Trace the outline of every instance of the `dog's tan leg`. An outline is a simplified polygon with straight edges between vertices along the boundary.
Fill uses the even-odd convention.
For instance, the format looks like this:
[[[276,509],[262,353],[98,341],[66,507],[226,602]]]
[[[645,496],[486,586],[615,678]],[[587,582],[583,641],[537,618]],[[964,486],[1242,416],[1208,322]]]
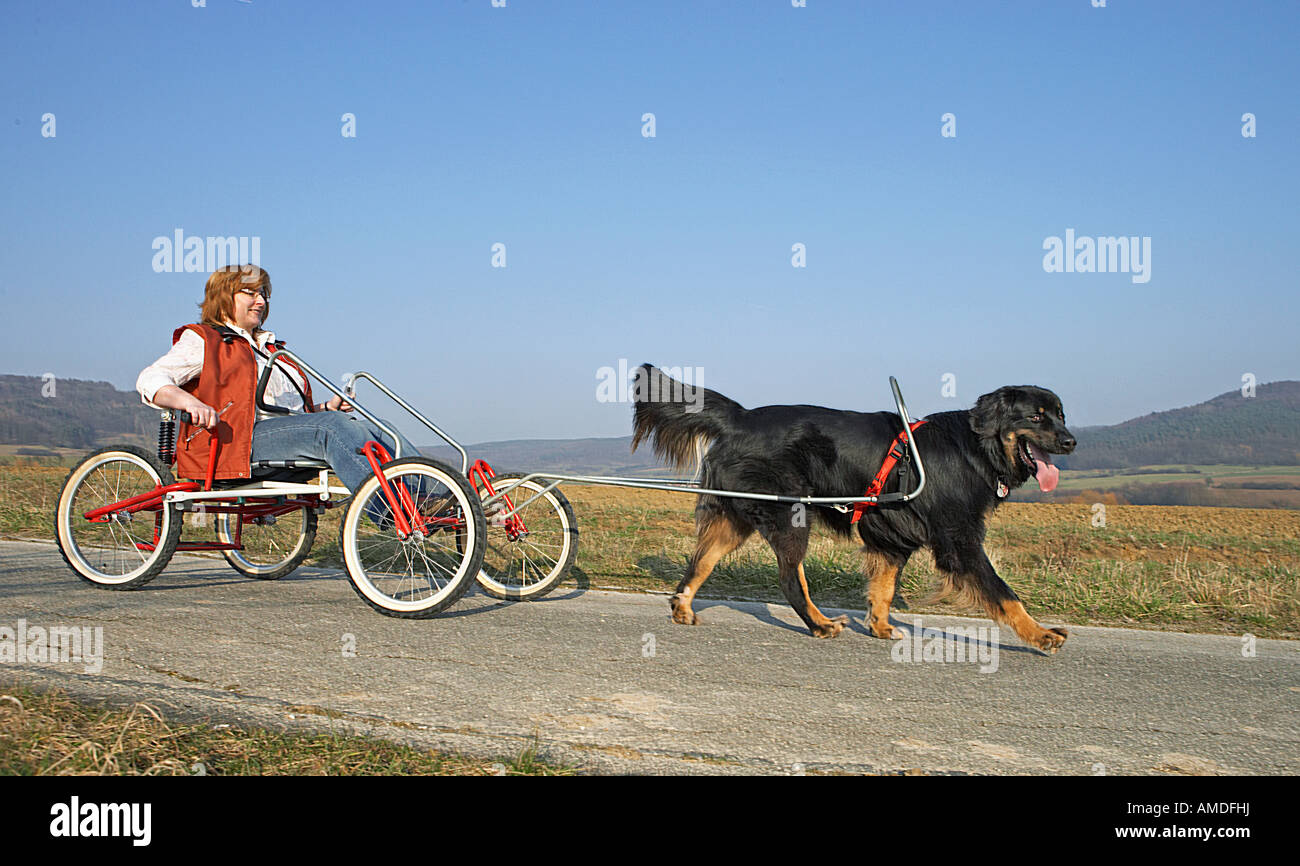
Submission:
[[[1019,600],[1002,602],[991,611],[995,620],[1006,623],[1011,626],[1018,636],[1028,644],[1048,653],[1055,653],[1064,643],[1068,636],[1068,631],[1063,628],[1045,629],[1029,615],[1023,604]]]
[[[987,591],[986,587],[991,585],[979,583],[979,573],[951,572],[943,571],[943,588],[928,599],[927,603],[948,597],[961,606],[982,606],[992,620],[1009,625],[1024,642],[1047,653],[1054,653],[1064,644],[1069,632],[1063,628],[1045,629],[1030,616],[1023,604],[1005,583],[993,576],[997,583],[993,586],[994,592]]]
[[[879,553],[872,551],[866,551],[864,557],[864,570],[868,579],[867,596],[870,608],[869,628],[874,636],[884,639],[900,639],[906,636],[903,632],[892,627],[889,622],[889,615],[899,571],[898,565]]]
[[[1065,628],[1045,629],[1030,616],[1016,594],[999,576],[983,550],[979,548],[964,554],[940,548],[935,550],[936,564],[943,576],[943,590],[932,596],[932,600],[955,595],[958,603],[968,605],[979,604],[995,622],[1008,624],[1024,642],[1046,653],[1055,653],[1067,640],[1068,632]]]
[[[689,562],[686,573],[670,600],[673,621],[683,624],[698,624],[698,616],[692,611],[692,603],[695,595],[722,557],[740,547],[748,538],[751,531],[739,531],[725,515],[717,512],[703,513],[698,522],[697,547]]]
[[[802,561],[791,567],[785,562],[780,562],[780,581],[781,587],[788,601],[808,627],[815,638],[832,638],[838,635],[848,621],[847,616],[841,615],[832,620],[826,617],[811,600]]]

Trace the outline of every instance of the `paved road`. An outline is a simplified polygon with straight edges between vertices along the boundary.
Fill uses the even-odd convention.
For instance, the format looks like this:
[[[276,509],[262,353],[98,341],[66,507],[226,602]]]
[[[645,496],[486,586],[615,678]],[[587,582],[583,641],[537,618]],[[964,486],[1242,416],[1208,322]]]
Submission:
[[[139,592],[106,592],[83,583],[66,568],[52,544],[5,542],[0,544],[0,626],[101,626],[104,640],[103,669],[94,674],[73,663],[0,664],[0,680],[15,672],[27,684],[57,686],[77,695],[122,701],[151,700],[182,718],[203,717],[278,727],[338,726],[487,758],[514,755],[536,734],[545,755],[595,771],[618,773],[793,773],[804,772],[1062,774],[1295,774],[1300,771],[1300,644],[1258,639],[1253,657],[1244,656],[1242,638],[1075,627],[1065,648],[1052,658],[1025,649],[1005,630],[999,642],[917,635],[909,647],[933,653],[960,646],[984,661],[904,661],[893,645],[867,636],[856,611],[852,627],[832,641],[812,640],[786,606],[700,600],[701,626],[673,625],[665,597],[563,588],[550,598],[534,603],[500,603],[476,592],[434,621],[402,621],[375,614],[356,597],[342,573],[305,569],[277,583],[242,579],[220,561],[179,555],[165,573]],[[990,626],[988,621],[923,616],[925,627]],[[346,634],[355,638],[355,657],[345,657]],[[895,620],[914,626],[918,617],[902,614]]]

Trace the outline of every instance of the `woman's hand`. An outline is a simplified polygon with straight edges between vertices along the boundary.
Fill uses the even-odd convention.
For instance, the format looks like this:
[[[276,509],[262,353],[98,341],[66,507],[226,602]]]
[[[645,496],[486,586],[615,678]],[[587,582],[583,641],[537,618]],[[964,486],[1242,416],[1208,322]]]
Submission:
[[[320,405],[320,408],[325,411],[341,411],[348,412],[352,411],[354,407],[339,395],[335,395],[328,401]]]
[[[180,407],[181,411],[189,412],[193,425],[202,427],[210,430],[216,427],[219,420],[218,413],[214,408],[191,396],[190,400],[184,406]]]
[[[164,385],[154,395],[151,401],[154,405],[167,409],[187,412],[192,416],[192,424],[212,430],[219,420],[217,410],[199,400],[190,393],[175,385]]]

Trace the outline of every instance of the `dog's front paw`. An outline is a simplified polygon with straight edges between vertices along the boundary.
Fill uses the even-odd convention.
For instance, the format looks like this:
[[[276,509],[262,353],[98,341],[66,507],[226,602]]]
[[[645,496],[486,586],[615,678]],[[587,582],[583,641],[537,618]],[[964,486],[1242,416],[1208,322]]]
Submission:
[[[1063,628],[1053,628],[1045,630],[1035,643],[1038,648],[1046,653],[1053,654],[1063,645],[1068,636],[1068,631]]]
[[[810,629],[813,636],[819,638],[834,638],[840,633],[848,622],[848,615],[841,615],[831,619],[821,625],[815,625]]]
[[[692,610],[689,604],[684,601],[680,595],[675,595],[670,598],[670,603],[672,611],[672,620],[677,623],[688,625],[699,625],[699,618]]]
[[[894,627],[887,623],[876,623],[874,622],[870,624],[870,630],[873,636],[882,639],[900,640],[906,639],[908,635],[904,630]]]

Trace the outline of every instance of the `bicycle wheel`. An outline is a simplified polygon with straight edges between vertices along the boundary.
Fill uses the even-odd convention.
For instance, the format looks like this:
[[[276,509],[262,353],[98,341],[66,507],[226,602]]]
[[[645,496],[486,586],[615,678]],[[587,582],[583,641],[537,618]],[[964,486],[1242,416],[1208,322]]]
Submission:
[[[84,514],[173,483],[171,472],[154,455],[136,446],[111,446],[86,456],[66,477],[55,512],[55,537],[64,560],[82,579],[106,589],[124,590],[141,586],[159,574],[172,557],[181,534],[182,514],[172,507],[162,506],[132,512],[125,508],[89,521]]]
[[[311,509],[305,506],[284,514],[255,517],[243,523],[240,529],[241,550],[222,550],[222,555],[235,570],[248,577],[264,580],[278,579],[294,571],[309,555],[317,530],[318,515]],[[216,514],[215,529],[218,540],[224,543],[234,543],[237,522],[242,519],[239,514]]]
[[[403,538],[393,520],[377,478],[372,475],[357,488],[341,523],[341,547],[348,576],[356,593],[373,608],[387,615],[404,618],[426,618],[451,606],[464,595],[481,568],[486,527],[479,499],[464,477],[446,465],[426,458],[402,458],[383,465],[382,471],[397,496],[403,488],[426,523]],[[463,533],[464,543],[459,547],[455,537]]]
[[[521,482],[507,494],[516,507],[517,523],[509,517],[489,519],[483,566],[477,577],[479,585],[490,595],[498,598],[526,600],[543,596],[564,580],[577,556],[578,534],[575,515],[570,504],[558,489],[544,490],[550,483],[541,479]],[[495,476],[493,484],[498,490],[524,475],[516,473]],[[494,509],[504,501],[499,500],[489,509]]]

